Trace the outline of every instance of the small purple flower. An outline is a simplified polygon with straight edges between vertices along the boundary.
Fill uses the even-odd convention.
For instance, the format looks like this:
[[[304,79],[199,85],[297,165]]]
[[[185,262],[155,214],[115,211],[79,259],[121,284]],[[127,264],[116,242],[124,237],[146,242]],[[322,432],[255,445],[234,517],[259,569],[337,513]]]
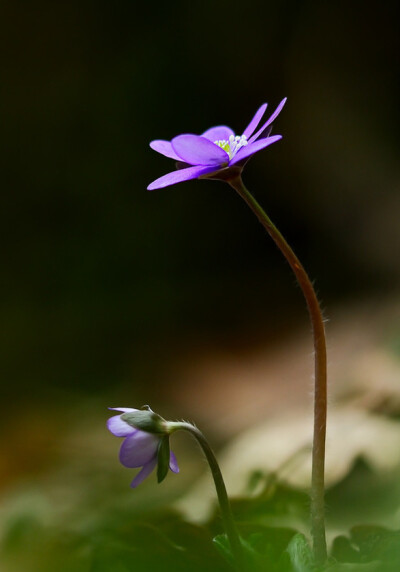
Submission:
[[[160,140],[155,140],[150,143],[150,147],[154,150],[165,156],[173,159],[179,163],[178,170],[167,174],[152,182],[146,189],[152,190],[161,188],[185,181],[202,177],[219,178],[226,178],[227,170],[235,166],[237,171],[242,169],[246,161],[255,153],[281,139],[281,135],[269,136],[259,139],[260,135],[269,127],[281,111],[286,101],[286,97],[280,103],[275,111],[256,133],[255,132],[267,108],[266,102],[260,107],[241,136],[235,136],[234,132],[228,126],[219,126],[208,129],[202,135],[188,134],[179,135],[170,141]]]
[[[119,458],[122,465],[129,468],[137,468],[142,467],[141,471],[136,475],[131,484],[132,489],[137,486],[156,468],[158,461],[158,451],[163,435],[150,433],[136,429],[121,419],[121,415],[117,415],[108,419],[107,423],[107,427],[112,434],[118,437],[125,437],[121,446]],[[170,454],[169,467],[172,472],[178,473],[179,469],[175,455],[171,452]],[[119,407],[108,409],[119,411],[123,414],[140,411],[136,409]]]

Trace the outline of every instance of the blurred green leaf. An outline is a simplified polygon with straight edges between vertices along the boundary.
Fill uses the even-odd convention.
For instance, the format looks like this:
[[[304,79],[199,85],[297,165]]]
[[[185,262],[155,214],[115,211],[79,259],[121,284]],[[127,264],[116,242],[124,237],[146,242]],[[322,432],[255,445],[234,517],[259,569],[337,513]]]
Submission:
[[[291,563],[293,568],[293,572],[309,572],[316,571],[316,567],[314,563],[313,553],[309,544],[304,535],[298,532],[291,540],[287,548]]]

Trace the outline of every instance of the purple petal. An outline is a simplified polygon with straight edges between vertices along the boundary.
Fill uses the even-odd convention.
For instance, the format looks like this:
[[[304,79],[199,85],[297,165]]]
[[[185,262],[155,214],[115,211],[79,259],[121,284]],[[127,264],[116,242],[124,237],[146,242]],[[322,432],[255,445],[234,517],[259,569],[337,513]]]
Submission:
[[[266,122],[257,132],[257,133],[250,138],[249,141],[250,144],[254,142],[262,133],[275,119],[278,116],[286,102],[287,98],[284,98],[280,103],[276,109]]]
[[[107,408],[110,410],[112,410],[119,411],[123,413],[138,411],[138,409],[130,408],[126,408],[116,407],[118,408],[112,407]]]
[[[183,162],[193,165],[213,166],[217,167],[229,162],[229,156],[223,149],[207,139],[201,136],[190,134],[183,134],[172,139],[171,143],[174,150]]]
[[[149,462],[145,464],[141,470],[132,481],[130,486],[133,488],[137,487],[137,486],[143,482],[143,480],[149,476],[156,466],[157,464],[157,457],[153,458]]]
[[[137,431],[137,430],[122,420],[120,415],[111,417],[107,421],[107,427],[110,432],[114,435],[118,437],[125,437]]]
[[[179,473],[179,468],[176,457],[172,451],[170,453],[170,458],[169,467],[171,471],[175,473]]]
[[[147,188],[147,190],[153,190],[166,187],[177,183],[195,179],[202,175],[210,173],[216,170],[215,166],[210,167],[194,166],[175,171],[167,174],[159,178],[151,183]]]
[[[246,128],[243,133],[246,137],[247,138],[251,137],[251,136],[258,125],[267,108],[267,104],[265,102],[258,110],[249,124]]]
[[[150,147],[157,152],[169,158],[171,158],[177,161],[181,160],[176,154],[172,147],[171,142],[163,140],[155,140],[150,143]]]
[[[153,457],[157,455],[157,451],[159,442],[159,437],[139,430],[136,430],[135,432],[125,438],[125,439],[121,446],[119,458],[122,465],[129,468],[135,468],[146,465]]]
[[[231,166],[239,162],[245,158],[250,156],[264,148],[268,146],[281,139],[283,137],[280,135],[276,135],[270,137],[259,140],[253,143],[241,148],[238,152],[234,157],[230,163],[230,167]]]
[[[235,135],[232,129],[226,126],[217,126],[211,128],[204,132],[201,136],[207,139],[212,142],[223,140],[228,141],[230,135]]]

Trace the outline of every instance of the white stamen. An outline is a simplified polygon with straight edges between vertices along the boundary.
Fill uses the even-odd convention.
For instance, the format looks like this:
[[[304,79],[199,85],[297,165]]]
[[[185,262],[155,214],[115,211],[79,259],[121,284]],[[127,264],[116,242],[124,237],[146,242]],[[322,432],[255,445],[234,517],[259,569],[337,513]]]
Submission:
[[[247,137],[244,135],[238,136],[230,135],[228,140],[218,140],[213,142],[227,152],[229,156],[229,160],[233,160],[232,159],[240,149],[248,144]]]

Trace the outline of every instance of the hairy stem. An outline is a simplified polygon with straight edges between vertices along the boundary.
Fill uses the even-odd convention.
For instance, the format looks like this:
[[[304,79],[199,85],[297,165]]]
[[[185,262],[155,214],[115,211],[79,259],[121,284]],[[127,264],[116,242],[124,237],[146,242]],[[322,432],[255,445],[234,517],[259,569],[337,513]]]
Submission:
[[[311,319],[314,343],[315,367],[314,416],[314,425],[312,459],[311,506],[311,528],[314,556],[317,563],[323,563],[327,557],[325,530],[324,501],[324,474],[327,405],[327,368],[325,330],[322,314],[314,288],[304,268],[293,251],[279,231],[256,200],[245,187],[240,176],[240,174],[227,181],[244,200],[254,213],[276,244],[288,262],[294,273],[305,297]]]

